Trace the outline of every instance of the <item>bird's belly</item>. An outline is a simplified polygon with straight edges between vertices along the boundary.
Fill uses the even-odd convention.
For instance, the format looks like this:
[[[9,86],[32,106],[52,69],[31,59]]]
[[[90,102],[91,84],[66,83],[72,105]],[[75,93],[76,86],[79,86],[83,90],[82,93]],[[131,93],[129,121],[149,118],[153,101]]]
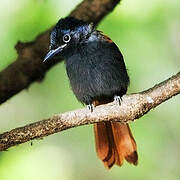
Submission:
[[[120,74],[111,67],[111,68],[107,66],[107,67],[101,64],[98,65],[96,62],[96,65],[89,64],[72,66],[67,68],[67,72],[69,77],[71,86],[74,93],[79,101],[86,104],[91,104],[93,100],[96,100],[102,98],[112,98],[115,94],[119,94],[121,90],[121,83],[118,79]]]

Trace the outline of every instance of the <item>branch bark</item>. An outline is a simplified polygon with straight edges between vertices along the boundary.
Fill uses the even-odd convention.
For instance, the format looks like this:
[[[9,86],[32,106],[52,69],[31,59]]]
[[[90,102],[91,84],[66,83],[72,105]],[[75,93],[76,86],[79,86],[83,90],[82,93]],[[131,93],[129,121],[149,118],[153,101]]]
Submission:
[[[22,90],[26,88],[32,83],[39,80],[42,80],[46,72],[54,65],[62,60],[61,58],[57,61],[52,61],[51,63],[47,63],[43,64],[42,62],[44,57],[48,50],[49,40],[49,35],[51,28],[45,32],[39,35],[35,40],[31,42],[25,43],[18,42],[15,46],[18,54],[16,61],[11,64],[5,69],[0,73],[0,104],[4,102],[8,99]],[[84,20],[88,22],[92,22],[96,25],[101,21],[103,17],[113,10],[116,5],[121,1],[119,0],[85,0],[77,6],[69,15],[78,18]]]
[[[170,98],[180,93],[180,72],[163,82],[145,91],[139,93],[128,95],[123,96],[123,100],[121,106],[115,105],[117,104],[111,103],[107,104],[96,107],[92,113],[85,109],[81,109],[56,115],[50,118],[31,124],[18,128],[12,130],[4,133],[0,135],[0,151],[6,150],[10,147],[32,140],[44,137],[73,127],[105,121],[117,121],[121,123],[127,123],[143,116],[149,111]]]

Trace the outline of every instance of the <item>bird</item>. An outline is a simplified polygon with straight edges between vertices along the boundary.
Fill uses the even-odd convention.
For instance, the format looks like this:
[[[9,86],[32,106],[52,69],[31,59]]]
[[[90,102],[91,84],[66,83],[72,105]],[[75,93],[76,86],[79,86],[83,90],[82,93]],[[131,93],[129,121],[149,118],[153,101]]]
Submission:
[[[50,34],[50,40],[49,51],[42,62],[48,61],[54,57],[60,57],[65,59],[65,64],[67,75],[69,79],[71,88],[75,95],[78,101],[87,106],[89,110],[93,113],[95,107],[97,106],[115,101],[120,105],[122,100],[122,96],[127,93],[127,89],[130,81],[125,64],[123,56],[116,44],[106,35],[101,31],[97,30],[93,24],[73,17],[66,17],[60,19],[53,29]],[[95,143],[97,155],[107,169],[109,169],[114,165],[122,166],[124,160],[137,166],[138,162],[137,145],[128,124],[122,124],[118,122],[109,121],[111,122],[99,122],[94,124],[94,131]]]

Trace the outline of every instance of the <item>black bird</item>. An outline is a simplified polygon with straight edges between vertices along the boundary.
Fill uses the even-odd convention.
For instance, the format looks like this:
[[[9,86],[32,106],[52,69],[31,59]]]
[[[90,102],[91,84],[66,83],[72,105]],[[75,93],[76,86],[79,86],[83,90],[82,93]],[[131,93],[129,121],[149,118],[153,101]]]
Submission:
[[[95,106],[111,102],[115,100],[120,102],[122,96],[127,93],[127,88],[129,83],[129,79],[122,54],[114,42],[100,31],[96,30],[93,25],[71,17],[67,17],[63,19],[60,19],[52,31],[50,38],[50,50],[44,60],[45,62],[56,55],[65,58],[66,69],[70,82],[73,91],[78,100],[89,107],[92,111]],[[103,162],[105,167],[110,168],[115,164],[121,166],[125,158],[130,163],[137,165],[138,159],[136,144],[128,124],[123,125],[117,122],[102,122],[100,123],[94,124],[95,139],[97,155]]]

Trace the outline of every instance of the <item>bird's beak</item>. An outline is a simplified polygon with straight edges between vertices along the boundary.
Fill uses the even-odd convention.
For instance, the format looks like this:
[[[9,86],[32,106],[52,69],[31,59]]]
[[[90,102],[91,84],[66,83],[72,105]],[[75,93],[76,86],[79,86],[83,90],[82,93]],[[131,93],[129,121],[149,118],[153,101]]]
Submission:
[[[64,44],[55,49],[49,51],[47,55],[45,57],[43,61],[44,62],[48,60],[63,50],[63,48],[68,44]]]

